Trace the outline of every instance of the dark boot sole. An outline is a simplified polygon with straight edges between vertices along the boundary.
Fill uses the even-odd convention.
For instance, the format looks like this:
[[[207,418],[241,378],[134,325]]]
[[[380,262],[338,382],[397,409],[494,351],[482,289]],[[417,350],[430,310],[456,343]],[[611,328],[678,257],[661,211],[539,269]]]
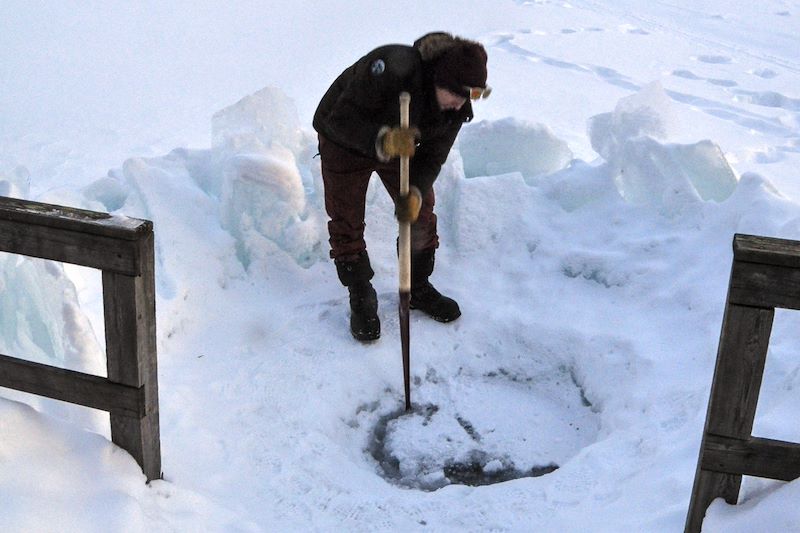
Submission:
[[[445,317],[429,313],[425,310],[411,305],[409,309],[418,310],[422,312],[431,318],[438,322],[443,323],[447,323],[452,322],[456,320],[462,315],[460,311],[456,316],[452,317]]]
[[[380,333],[374,334],[359,334],[351,330],[351,333],[354,339],[360,342],[365,343],[369,343],[379,339],[380,337]]]
[[[366,343],[374,341],[380,338],[381,331],[380,326],[380,322],[376,320],[374,325],[377,326],[374,330],[369,328],[359,329],[354,329],[351,324],[350,332],[353,338],[361,342],[366,342]]]

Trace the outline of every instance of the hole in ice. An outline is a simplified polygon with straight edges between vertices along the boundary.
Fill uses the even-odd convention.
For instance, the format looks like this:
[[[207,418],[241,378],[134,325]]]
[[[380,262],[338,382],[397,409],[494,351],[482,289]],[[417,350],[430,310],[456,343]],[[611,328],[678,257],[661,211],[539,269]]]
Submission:
[[[451,484],[488,485],[525,477],[537,477],[553,472],[581,450],[595,441],[599,430],[599,417],[570,368],[562,367],[556,371],[541,375],[529,376],[502,368],[475,377],[461,373],[448,379],[430,374],[414,386],[414,408],[409,413],[401,408],[384,414],[374,426],[368,451],[379,467],[379,473],[387,480],[402,487],[432,491]]]

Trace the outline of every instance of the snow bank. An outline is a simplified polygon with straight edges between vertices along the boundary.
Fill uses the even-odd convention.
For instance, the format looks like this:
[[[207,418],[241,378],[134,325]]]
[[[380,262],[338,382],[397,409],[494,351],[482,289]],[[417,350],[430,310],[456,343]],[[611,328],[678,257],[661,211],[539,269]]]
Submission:
[[[674,130],[671,102],[658,82],[647,86],[639,92],[620,100],[613,111],[591,117],[588,128],[592,146],[604,161],[592,164],[572,158],[572,153],[565,142],[557,138],[547,126],[510,119],[484,121],[464,127],[457,145],[463,166],[463,175],[468,178],[491,176],[495,179],[501,179],[510,187],[508,202],[525,196],[524,189],[517,190],[513,184],[515,172],[526,184],[539,186],[564,209],[571,211],[592,202],[609,200],[615,193],[631,204],[656,209],[662,214],[672,217],[695,209],[706,201],[722,202],[731,196],[738,183],[737,178],[718,145],[707,139],[691,144],[679,144],[668,142]],[[474,217],[483,221],[486,225],[486,218]]]
[[[76,288],[65,273],[64,264],[0,252],[0,353],[49,365],[105,376],[105,357],[89,320],[80,307]],[[27,396],[11,391],[6,396],[16,398],[27,398],[29,403],[49,414],[67,418],[81,426],[102,432],[107,419],[95,412],[39,397]],[[8,179],[0,179],[0,195],[24,198],[29,196],[29,173],[19,166]]]
[[[605,113],[592,118],[589,125],[589,134],[593,148],[607,161],[608,169],[624,199],[629,202],[655,208],[666,214],[677,215],[689,204],[710,200],[721,202],[728,198],[736,187],[737,179],[719,147],[707,140],[690,145],[664,143],[672,131],[671,103],[659,84],[654,82],[638,93],[621,99],[612,113]]]
[[[198,242],[213,256],[224,255],[228,245],[218,246],[225,238],[219,231],[227,232],[234,240],[235,255],[242,267],[247,268],[255,257],[262,257],[281,251],[288,254],[299,264],[308,267],[323,256],[320,230],[324,222],[318,207],[319,169],[313,158],[315,152],[314,137],[300,128],[296,110],[292,101],[278,89],[266,88],[216,113],[212,120],[214,146],[207,150],[177,149],[165,157],[132,159],[125,162],[122,170],[92,184],[83,191],[87,198],[101,203],[109,210],[121,209],[145,218],[154,218],[168,205],[170,223],[160,220],[161,233],[155,233],[159,247],[168,242],[172,248],[185,227],[193,228]],[[193,200],[174,203],[187,190],[192,191]],[[167,272],[182,272],[184,268],[174,265]],[[197,243],[187,243],[186,258]],[[138,193],[128,198],[126,191]]]
[[[0,419],[10,430],[5,432],[0,447],[4,467],[0,471],[0,497],[3,501],[3,511],[0,515],[0,527],[6,531],[80,531],[84,532],[173,530],[258,531],[258,527],[199,494],[180,489],[165,481],[154,481],[148,485],[138,465],[131,456],[113,444],[105,437],[77,429],[74,424],[43,415],[28,405],[0,398]]]
[[[58,263],[2,253],[0,257],[0,318],[0,352],[19,356],[45,363],[71,367],[80,370],[101,370],[105,365],[98,365],[101,361],[91,328],[80,311],[74,286],[66,277],[62,266]]]
[[[255,93],[247,96],[236,103],[215,113],[212,118],[212,147],[225,147],[232,151],[241,151],[249,149],[259,151],[266,149],[276,143],[297,154],[306,148],[307,135],[301,127],[299,118],[294,102],[278,88],[266,87]]]

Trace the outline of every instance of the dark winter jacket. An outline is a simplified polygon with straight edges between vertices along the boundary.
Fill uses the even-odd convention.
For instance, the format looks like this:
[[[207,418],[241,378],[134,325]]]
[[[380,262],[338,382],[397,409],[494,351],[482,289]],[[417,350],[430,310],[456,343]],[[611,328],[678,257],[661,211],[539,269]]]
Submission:
[[[355,153],[377,160],[376,139],[383,126],[399,126],[399,94],[404,90],[411,94],[410,124],[420,129],[421,137],[416,152],[410,163],[410,182],[424,194],[432,185],[445,161],[462,124],[474,118],[469,100],[457,111],[440,111],[436,99],[433,81],[433,66],[437,58],[456,41],[450,34],[432,33],[421,38],[412,45],[386,45],[373,50],[349,67],[335,80],[322,99],[314,115],[313,126],[325,138]]]

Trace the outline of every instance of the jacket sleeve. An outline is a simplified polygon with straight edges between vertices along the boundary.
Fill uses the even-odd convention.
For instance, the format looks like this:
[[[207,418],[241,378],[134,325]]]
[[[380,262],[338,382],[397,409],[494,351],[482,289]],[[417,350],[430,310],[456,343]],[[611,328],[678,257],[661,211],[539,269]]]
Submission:
[[[431,188],[447,158],[453,144],[462,124],[460,121],[455,121],[439,136],[429,139],[423,139],[410,163],[409,171],[411,184],[417,187],[423,195]]]
[[[376,140],[381,128],[387,125],[384,117],[396,115],[399,122],[399,105],[396,100],[414,66],[414,56],[410,56],[408,52],[383,48],[366,55],[348,69],[336,82],[340,84],[338,95],[328,110],[327,117],[321,117],[325,124],[327,131],[336,142],[368,157],[377,159]]]

